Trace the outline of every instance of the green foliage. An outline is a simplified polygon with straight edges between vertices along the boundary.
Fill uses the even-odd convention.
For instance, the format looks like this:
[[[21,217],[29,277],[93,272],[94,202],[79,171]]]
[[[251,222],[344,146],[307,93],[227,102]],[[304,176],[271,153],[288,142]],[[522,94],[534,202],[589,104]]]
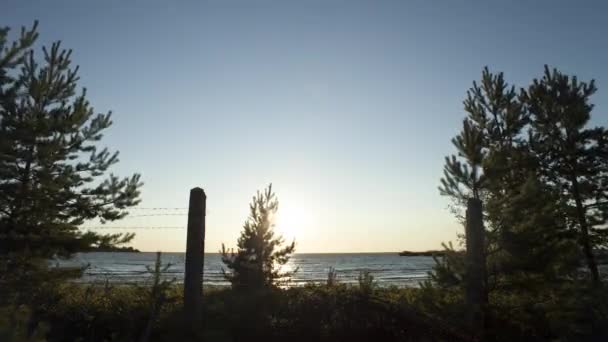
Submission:
[[[22,29],[20,38],[11,44],[7,41],[8,29],[0,29],[0,253],[8,272],[15,272],[17,253],[34,258],[47,258],[55,256],[68,256],[72,253],[94,246],[128,242],[133,236],[104,236],[91,232],[82,233],[78,228],[85,220],[99,218],[103,222],[125,217],[127,208],[137,204],[141,182],[138,174],[122,179],[112,174],[102,179],[111,166],[118,162],[118,153],[97,146],[105,130],[112,124],[111,113],[95,114],[87,99],[85,89],[77,94],[78,68],[71,67],[71,51],[61,49],[59,42],[53,43],[50,48],[42,47],[42,58],[36,58],[32,46],[37,36],[36,25],[30,30]]]
[[[72,285],[66,285],[60,289],[56,300],[38,308],[40,320],[48,322],[50,329],[46,339],[50,341],[75,341],[79,340],[90,341],[123,340],[137,340],[149,319],[149,299],[148,295],[139,291],[136,287],[130,286],[103,287],[94,285],[83,287]]]
[[[586,128],[592,107],[588,100],[596,90],[593,81],[585,83],[545,67],[545,76],[517,94],[504,80],[502,73],[496,75],[484,69],[480,85],[474,82],[464,103],[467,116],[462,132],[453,141],[459,156],[447,158],[440,193],[452,198],[457,208],[461,208],[467,198],[478,197],[484,201],[484,224],[486,231],[486,263],[489,304],[486,310],[486,336],[501,336],[496,340],[580,340],[605,338],[606,332],[601,322],[606,322],[605,296],[580,279],[578,269],[582,258],[586,259],[593,278],[597,281],[594,251],[605,244],[604,231],[607,222],[606,207],[608,155],[607,135],[605,128]],[[464,255],[445,244],[446,255],[437,259],[429,282],[422,285],[421,307],[431,313],[443,312],[451,322],[459,322],[452,314],[459,301],[443,301],[451,293],[460,296],[462,280],[465,276]]]
[[[440,193],[455,198],[456,200],[463,201],[468,197],[479,198],[484,179],[481,169],[481,165],[484,157],[484,153],[482,149],[482,141],[483,137],[480,131],[473,126],[469,120],[463,120],[463,131],[452,140],[453,145],[458,149],[458,158],[454,155],[445,158],[444,176],[441,180]],[[464,158],[464,162],[460,160]]]
[[[34,323],[41,323],[48,327],[46,337],[47,341],[143,341],[154,340],[155,332],[161,333],[171,323],[170,318],[182,309],[182,298],[181,287],[173,286],[174,280],[164,280],[164,273],[170,265],[162,265],[159,252],[154,268],[149,268],[149,279],[145,286],[137,285],[112,285],[108,283],[101,285],[92,284],[86,285],[67,283],[51,288],[42,288],[34,292],[33,309]]]
[[[559,205],[559,199],[537,179],[529,176],[521,186],[505,191],[505,196],[501,197],[499,201],[491,201],[488,210],[488,216],[494,218],[493,223],[497,229],[495,238],[496,242],[489,257],[488,264],[492,266],[491,279],[492,287],[503,286],[514,289],[530,288],[535,284],[540,286],[547,282],[557,282],[574,277],[579,261],[579,257],[572,232],[567,229],[563,213]]]
[[[430,272],[430,281],[435,284],[443,288],[449,288],[462,286],[465,269],[465,264],[463,252],[455,250],[452,243],[450,241],[448,244],[442,243],[444,250],[443,256],[438,257],[434,256],[435,265],[432,272]],[[428,283],[425,285],[429,286],[432,284]]]
[[[337,275],[337,272],[334,267],[330,267],[328,271],[326,283],[326,286],[330,287],[337,286],[339,283]]]
[[[418,311],[410,304],[412,289],[379,288],[368,295],[358,288],[341,284],[331,287],[316,285],[309,285],[299,288],[291,288],[278,293],[279,297],[277,308],[273,313],[271,330],[269,336],[273,336],[272,340],[288,338],[300,341],[367,341],[372,340],[391,341],[414,340],[425,341],[436,339],[444,333],[432,325],[427,317]]]
[[[444,168],[444,176],[441,180],[440,194],[452,197],[462,204],[469,198],[486,198],[480,193],[491,185],[487,182],[488,173],[492,174],[487,161],[497,158],[499,154],[503,154],[505,148],[510,149],[517,146],[522,129],[527,122],[527,117],[522,110],[522,106],[517,100],[517,95],[513,86],[507,84],[502,73],[492,74],[487,67],[483,69],[480,85],[474,82],[472,88],[467,91],[467,97],[464,102],[464,108],[468,115],[463,122],[463,129],[452,141],[458,152],[458,156],[446,157],[446,164]],[[508,165],[503,163],[500,167],[502,171],[508,170]],[[490,168],[499,167],[495,162]]]
[[[540,162],[539,172],[543,181],[551,187],[560,197],[565,208],[565,213],[570,227],[579,231],[578,241],[594,281],[599,283],[599,274],[593,250],[608,243],[606,229],[606,224],[608,217],[608,131],[603,127],[587,128],[593,107],[589,99],[597,91],[593,79],[588,83],[578,81],[577,76],[569,77],[555,69],[551,70],[546,65],[543,79],[535,79],[528,89],[522,92],[522,101],[526,104],[531,116],[530,146],[535,156]]]
[[[203,322],[200,340],[215,341],[252,340],[277,341],[287,339],[297,341],[471,341],[472,334],[467,328],[463,313],[466,309],[461,290],[434,287],[410,288],[377,288],[368,296],[356,286],[341,284],[332,287],[311,284],[287,289],[275,288],[256,297],[226,288],[204,288]],[[49,341],[140,341],[152,315],[150,309],[151,293],[133,285],[105,286],[88,286],[71,284],[45,292],[45,298],[33,310],[22,307],[19,315],[0,315],[5,320],[16,318],[21,323],[8,323],[0,318],[0,333],[11,332],[23,337],[29,331]],[[491,306],[488,311],[488,340],[501,341],[523,340],[528,341],[556,341],[605,340],[608,336],[608,298],[606,290],[576,284],[569,286],[554,286],[533,295],[515,291],[493,291],[490,296]],[[173,286],[166,289],[167,300],[154,320],[149,336],[149,341],[170,341],[183,340],[181,286]]]
[[[32,323],[32,316],[30,310],[24,306],[20,306],[18,307],[0,307],[0,340],[8,342],[37,342],[45,341],[44,335],[45,335],[48,328],[44,323]]]
[[[528,92],[524,91],[518,96],[513,87],[506,83],[502,73],[493,74],[485,67],[480,85],[475,82],[467,94],[464,107],[468,115],[462,133],[454,140],[460,155],[472,165],[481,165],[481,181],[478,194],[484,201],[484,224],[486,228],[488,281],[490,288],[527,283],[535,283],[571,277],[577,266],[577,252],[573,247],[574,237],[571,230],[569,202],[554,180],[546,176],[547,160],[538,152],[539,146],[549,146],[547,142],[541,145],[537,125],[537,108],[559,108],[565,101],[555,92],[537,90],[554,76],[546,76],[544,83],[537,80]],[[465,180],[471,175],[466,172],[456,172],[451,162],[445,165],[449,176],[443,179],[444,188],[440,193],[450,196],[460,205],[468,195],[459,190],[463,184],[468,188],[475,188]],[[452,284],[463,274],[449,274],[462,262],[452,257],[444,259],[436,268],[436,281]],[[581,91],[570,91],[570,99],[583,93],[590,95],[594,88],[584,84],[578,86]],[[563,117],[577,116],[561,107],[560,112]],[[557,130],[564,125],[554,121],[550,126]],[[581,109],[590,109],[584,100],[579,100]],[[467,151],[479,151],[474,153],[464,153]],[[545,104],[533,104],[540,101]],[[476,137],[467,139],[467,135]],[[475,148],[468,145],[477,144]],[[602,182],[601,177],[595,178]]]
[[[140,291],[149,293],[149,316],[148,321],[141,336],[140,341],[144,342],[149,341],[154,323],[158,320],[162,307],[169,302],[177,300],[175,297],[171,296],[170,291],[173,283],[177,280],[174,278],[170,280],[163,279],[163,274],[165,274],[171,266],[171,264],[167,264],[163,265],[161,259],[161,252],[157,252],[155,263],[153,268],[147,266],[147,271],[151,274],[152,282],[151,286],[140,287]]]
[[[367,270],[361,270],[358,277],[358,282],[359,288],[364,295],[370,295],[375,291],[373,290],[377,287],[377,283],[374,280],[374,278],[372,274]]]
[[[220,327],[230,330],[230,335],[236,340],[254,340],[277,341],[286,339],[300,341],[367,341],[371,340],[392,341],[403,341],[460,340],[457,334],[441,327],[437,324],[442,318],[434,319],[419,311],[415,305],[419,291],[415,289],[376,288],[372,294],[365,294],[359,287],[340,284],[329,286],[314,284],[308,284],[301,287],[293,287],[285,289],[275,289],[264,293],[263,306],[238,292],[219,290],[205,297],[207,302],[212,302],[213,309],[209,308],[205,313],[212,321],[206,325],[215,331],[214,336],[224,336],[216,330]],[[216,303],[228,303],[228,315],[221,313],[227,307]]]
[[[257,192],[250,205],[250,215],[245,223],[237,244],[238,249],[236,252],[228,251],[222,244],[222,261],[230,271],[222,270],[226,279],[230,281],[235,289],[257,290],[273,287],[279,282],[284,281],[297,271],[282,272],[281,267],[288,263],[291,255],[295,249],[295,241],[283,247],[283,238],[275,236],[274,229],[274,218],[278,209],[278,201],[272,190],[272,185],[268,185],[264,192]]]

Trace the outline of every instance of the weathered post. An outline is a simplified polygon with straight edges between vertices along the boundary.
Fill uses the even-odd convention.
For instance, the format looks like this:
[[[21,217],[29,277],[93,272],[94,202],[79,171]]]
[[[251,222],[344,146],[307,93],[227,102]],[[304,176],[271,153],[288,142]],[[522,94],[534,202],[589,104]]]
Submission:
[[[202,288],[203,274],[204,252],[205,226],[206,196],[203,189],[197,187],[190,190],[187,232],[187,240],[185,266],[184,289],[184,310],[185,318],[191,329],[200,323],[202,312],[201,308],[202,300]]]
[[[466,222],[465,232],[466,234],[466,280],[465,299],[469,309],[471,327],[476,334],[483,334],[484,324],[484,309],[487,303],[486,278],[486,270],[484,237],[485,233],[483,224],[482,207],[482,203],[480,199],[472,198],[467,201]]]

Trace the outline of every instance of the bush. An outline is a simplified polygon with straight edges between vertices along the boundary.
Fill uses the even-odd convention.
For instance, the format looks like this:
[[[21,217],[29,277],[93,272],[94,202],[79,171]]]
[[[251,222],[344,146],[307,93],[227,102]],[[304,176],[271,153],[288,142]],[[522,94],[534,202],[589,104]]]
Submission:
[[[45,333],[48,341],[138,341],[153,317],[149,341],[173,341],[192,340],[223,341],[259,340],[268,341],[382,341],[470,341],[473,334],[467,330],[465,316],[466,308],[460,291],[426,285],[420,288],[371,287],[372,291],[365,288],[374,282],[362,275],[363,287],[344,284],[312,284],[284,289],[274,288],[256,292],[236,291],[230,288],[204,288],[203,325],[197,338],[183,336],[182,321],[183,294],[180,286],[173,285],[165,289],[166,300],[156,314],[152,316],[150,290],[129,285],[109,286],[89,286],[66,284],[48,292],[48,300],[26,315],[25,320],[15,331],[21,337],[26,326],[35,327]],[[573,284],[554,287],[534,296],[521,293],[493,292],[488,310],[487,333],[488,340],[503,341],[523,340],[528,341],[606,340],[608,323],[608,296],[603,288],[587,288]],[[0,322],[0,333],[5,333],[7,324]]]

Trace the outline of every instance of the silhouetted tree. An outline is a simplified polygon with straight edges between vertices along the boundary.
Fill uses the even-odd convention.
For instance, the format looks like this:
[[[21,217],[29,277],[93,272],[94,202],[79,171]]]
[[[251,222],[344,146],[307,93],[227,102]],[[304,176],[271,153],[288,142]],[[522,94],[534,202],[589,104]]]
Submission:
[[[559,296],[582,296],[581,304],[536,308],[533,315],[557,315],[585,316],[593,296],[583,288],[575,295],[578,287],[573,283],[580,261],[577,243],[586,254],[606,242],[604,233],[600,228],[606,224],[607,144],[606,130],[602,128],[585,129],[592,106],[588,104],[588,98],[595,90],[593,83],[585,84],[546,69],[544,78],[517,94],[514,88],[505,82],[502,74],[492,74],[485,68],[479,85],[475,82],[467,94],[465,109],[468,114],[461,133],[453,141],[460,154],[447,159],[440,192],[454,199],[457,207],[462,206],[467,198],[480,198],[484,204],[483,212],[486,240],[487,287],[494,299],[507,294],[517,293],[512,302],[489,303],[489,324],[494,325],[502,314],[491,308],[496,305],[516,311],[523,307],[532,307],[538,302]],[[438,259],[431,279],[442,287],[461,286],[467,279],[465,256],[447,247],[445,258]],[[587,236],[583,235],[585,223],[588,229]]]
[[[86,90],[76,93],[78,67],[71,67],[71,51],[61,49],[58,41],[48,49],[44,47],[42,60],[36,61],[32,46],[38,36],[35,23],[31,30],[22,29],[19,39],[10,45],[7,39],[9,28],[0,30],[0,256],[3,260],[4,271],[10,271],[18,260],[42,259],[54,256],[68,256],[72,253],[95,246],[105,247],[126,242],[134,235],[103,235],[79,230],[79,226],[86,220],[98,218],[103,222],[123,218],[127,213],[125,209],[138,203],[140,176],[136,174],[129,178],[120,179],[112,174],[103,179],[108,169],[118,161],[118,152],[111,153],[107,148],[98,149],[97,144],[102,138],[104,130],[112,124],[111,113],[96,115],[86,98]]]
[[[522,99],[527,106],[531,116],[531,148],[540,162],[540,172],[545,183],[550,184],[566,203],[570,227],[577,229],[579,233],[578,240],[593,280],[597,284],[600,280],[593,249],[598,246],[606,244],[608,235],[605,226],[608,216],[608,132],[604,127],[587,128],[593,107],[588,101],[597,89],[592,79],[589,83],[579,82],[576,77],[569,77],[555,69],[551,70],[546,65],[543,79],[535,79],[530,87],[522,93]]]
[[[465,264],[464,255],[461,251],[457,251],[453,246],[452,242],[442,244],[444,251],[442,256],[433,256],[435,264],[431,273],[430,271],[430,282],[428,281],[423,285],[428,286],[432,286],[437,285],[442,288],[459,287],[463,285],[463,278],[465,271]]]
[[[566,216],[558,196],[547,185],[542,183],[537,177],[531,176],[522,179],[523,183],[505,191],[503,195],[492,199],[493,205],[488,208],[488,217],[492,217],[492,223],[496,228],[496,234],[491,252],[493,253],[488,261],[493,288],[516,289],[523,288],[534,291],[541,291],[546,284],[551,283],[555,284],[559,281],[571,277],[578,267],[579,260],[574,239],[566,224]]]
[[[222,270],[225,277],[235,289],[253,289],[268,288],[274,286],[277,282],[294,274],[296,270],[288,272],[282,272],[280,267],[287,263],[295,249],[295,241],[283,247],[283,238],[274,234],[274,220],[279,204],[270,184],[263,192],[259,192],[254,196],[250,205],[250,212],[237,243],[237,252],[229,251],[222,244],[222,261],[228,267],[229,271]]]
[[[481,192],[485,179],[482,169],[482,165],[486,154],[484,150],[484,138],[481,131],[474,124],[468,117],[463,122],[463,130],[452,141],[458,152],[460,159],[455,156],[447,157],[440,193],[451,196],[461,203],[466,201],[465,239],[466,243],[464,285],[465,301],[470,309],[468,321],[472,330],[481,337],[484,331],[485,311],[487,300],[486,280],[485,233],[483,223]]]
[[[571,265],[572,249],[566,247],[572,240],[565,223],[564,209],[560,199],[552,188],[538,177],[541,162],[531,150],[526,128],[530,127],[530,116],[513,86],[509,86],[502,73],[493,74],[485,67],[480,83],[474,82],[464,102],[464,107],[467,114],[463,130],[453,141],[459,151],[459,156],[469,162],[464,165],[454,156],[446,160],[445,174],[440,191],[462,205],[468,196],[476,196],[484,200],[484,217],[485,221],[489,278],[495,283],[490,286],[496,288],[498,282],[508,274],[512,275],[533,272],[544,275],[554,274],[558,268],[562,272]],[[441,271],[444,275],[438,279],[459,279],[459,275],[445,276],[446,270],[459,269],[458,267],[445,267],[445,259]]]
[[[526,131],[531,119],[514,87],[505,82],[503,73],[493,74],[485,67],[480,83],[474,82],[464,102],[464,108],[467,113],[462,130],[452,141],[459,155],[447,158],[440,190],[441,194],[451,197],[459,208],[467,204],[467,214],[474,224],[479,222],[479,214],[471,210],[472,201],[483,201],[483,232],[484,236],[483,257],[479,256],[479,242],[471,239],[476,237],[478,232],[467,225],[467,250],[465,254],[446,248],[446,257],[438,259],[431,278],[442,287],[465,285],[467,304],[487,303],[487,291],[523,289],[535,294],[542,292],[546,284],[571,275],[576,268],[571,237],[568,233],[559,196],[538,177],[540,161],[531,150]],[[476,249],[470,251],[469,242]]]
[[[484,214],[487,233],[487,260],[491,287],[507,285],[512,286],[517,278],[528,279],[542,277],[556,278],[556,269],[564,276],[574,269],[571,263],[572,249],[567,247],[572,242],[564,221],[563,209],[558,196],[545,184],[538,177],[540,162],[530,150],[529,136],[527,132],[530,121],[530,116],[515,89],[506,82],[502,73],[493,74],[486,67],[482,74],[480,85],[475,84],[468,93],[465,102],[465,108],[478,130],[482,132],[485,155],[483,163],[484,183]]]
[[[454,155],[445,158],[444,176],[441,180],[440,193],[452,197],[458,201],[464,201],[469,198],[479,199],[484,180],[484,176],[482,172],[482,165],[485,154],[483,150],[483,137],[480,131],[472,123],[468,118],[463,121],[463,128],[459,135],[452,139],[452,143],[458,151],[458,156]]]
[[[507,187],[521,183],[522,173],[525,177],[526,168],[522,168],[522,163],[527,163],[526,156],[526,148],[522,138],[522,130],[527,123],[527,118],[517,97],[514,87],[508,85],[502,73],[492,74],[487,67],[483,70],[480,84],[473,82],[473,87],[468,90],[464,105],[467,116],[463,122],[463,129],[452,141],[458,152],[458,156],[454,155],[445,158],[444,175],[439,188],[440,194],[451,197],[458,204],[463,206],[468,198],[476,198],[486,201],[489,192],[498,192]],[[490,182],[487,177],[493,178]]]

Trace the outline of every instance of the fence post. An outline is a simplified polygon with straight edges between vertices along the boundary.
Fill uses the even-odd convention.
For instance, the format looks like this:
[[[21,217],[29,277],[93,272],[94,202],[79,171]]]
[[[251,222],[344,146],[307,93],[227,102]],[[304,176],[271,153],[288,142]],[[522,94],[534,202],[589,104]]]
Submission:
[[[202,305],[202,288],[203,274],[204,252],[205,226],[206,196],[203,189],[197,187],[190,190],[188,218],[184,284],[184,308],[185,318],[192,329],[201,322],[202,314],[201,303]]]
[[[469,307],[470,321],[471,327],[476,334],[483,335],[485,321],[485,317],[484,313],[487,302],[486,277],[485,242],[485,233],[483,224],[482,207],[482,203],[480,199],[472,198],[467,201],[466,222],[465,232],[466,234],[466,262],[465,301]]]

